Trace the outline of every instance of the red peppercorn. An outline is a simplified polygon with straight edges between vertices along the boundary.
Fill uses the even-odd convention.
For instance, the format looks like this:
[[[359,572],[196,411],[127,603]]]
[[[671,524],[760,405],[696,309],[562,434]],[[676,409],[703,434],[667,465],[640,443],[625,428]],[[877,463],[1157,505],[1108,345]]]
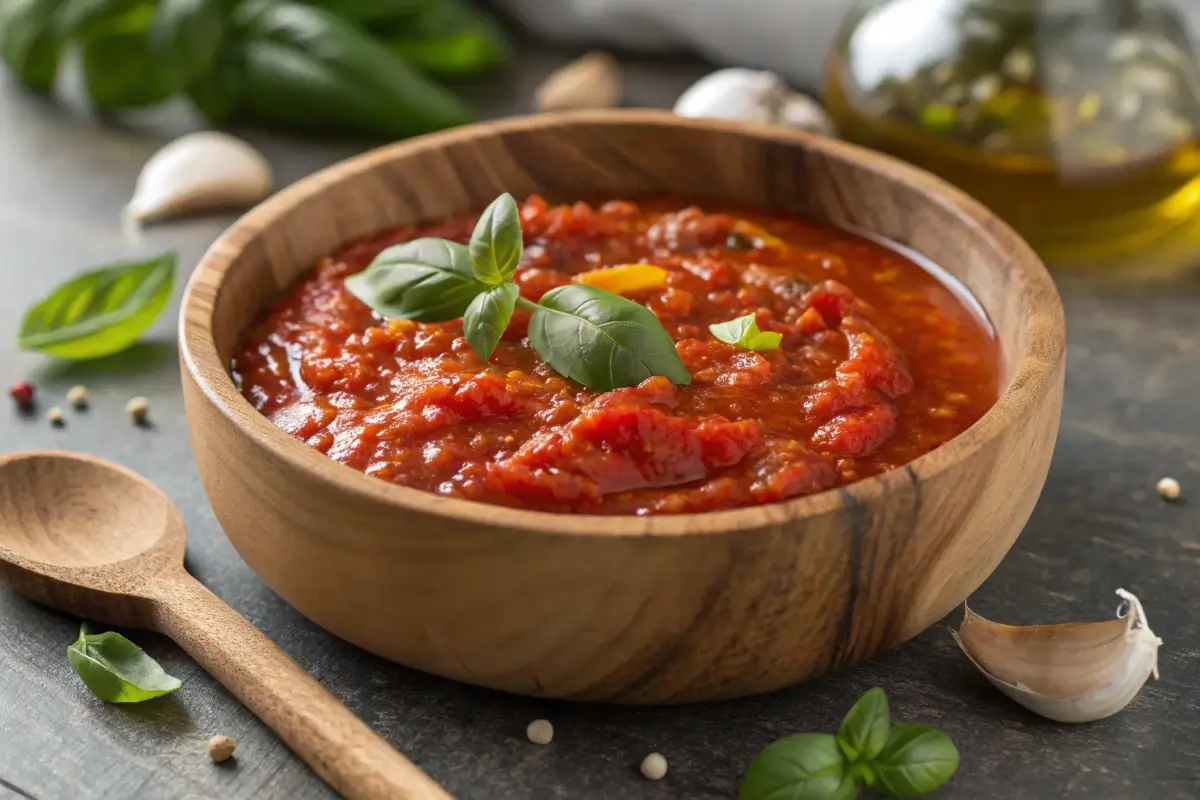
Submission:
[[[34,386],[30,381],[22,380],[12,384],[9,390],[9,394],[21,409],[28,409],[32,407],[35,390]]]

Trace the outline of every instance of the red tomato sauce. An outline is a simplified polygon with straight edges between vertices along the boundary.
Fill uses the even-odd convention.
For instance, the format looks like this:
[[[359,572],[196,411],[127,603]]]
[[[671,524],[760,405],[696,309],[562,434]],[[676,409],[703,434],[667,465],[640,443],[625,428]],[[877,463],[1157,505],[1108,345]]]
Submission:
[[[323,261],[245,334],[233,366],[235,379],[250,402],[274,424],[331,458],[377,478],[439,494],[532,510],[608,514],[650,514],[700,512],[780,501],[829,489],[896,468],[948,441],[982,417],[998,395],[999,348],[987,327],[951,290],[903,255],[854,234],[790,214],[737,210],[705,210],[668,201],[551,206],[535,195],[521,206],[526,251],[515,280],[530,301],[588,271],[629,263],[650,263],[669,270],[666,286],[626,294],[658,315],[693,378],[689,386],[652,376],[639,386],[596,394],[559,375],[538,357],[525,338],[529,314],[519,308],[489,363],[483,363],[463,340],[461,321],[431,324],[381,319],[347,291],[343,278],[362,269],[385,247],[423,235],[468,241],[475,218],[398,229],[350,244]],[[760,329],[783,334],[779,349],[758,353],[721,342],[707,326],[754,312]]]

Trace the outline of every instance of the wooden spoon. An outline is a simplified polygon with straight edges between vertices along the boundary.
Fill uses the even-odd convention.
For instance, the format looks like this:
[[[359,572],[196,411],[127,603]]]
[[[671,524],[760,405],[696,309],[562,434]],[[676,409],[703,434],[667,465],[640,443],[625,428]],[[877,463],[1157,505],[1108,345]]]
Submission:
[[[146,628],[168,635],[277,734],[330,785],[351,800],[453,800],[450,795],[369,728],[252,625],[194,579],[183,568],[187,529],[177,508],[155,485],[128,469],[92,456],[60,452],[27,452],[0,458],[0,578],[26,597],[76,616],[119,626]]]

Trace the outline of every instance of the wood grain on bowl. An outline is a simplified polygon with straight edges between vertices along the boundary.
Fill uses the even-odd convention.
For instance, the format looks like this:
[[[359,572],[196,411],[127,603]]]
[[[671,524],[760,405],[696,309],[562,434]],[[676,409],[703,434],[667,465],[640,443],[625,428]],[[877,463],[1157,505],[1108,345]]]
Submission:
[[[1064,332],[1061,307],[1052,281],[1027,245],[977,203],[923,172],[851,145],[780,129],[683,119],[659,112],[625,111],[542,116],[474,126],[383,148],[323,171],[285,190],[245,216],[211,248],[189,283],[181,323],[185,394],[194,451],[208,497],[234,545],[263,580],[303,614],[343,638],[390,659],[459,680],[529,695],[636,703],[684,702],[759,693],[810,678],[901,643],[942,617],[983,582],[1015,541],[1041,492],[1057,432],[1062,396]],[[1002,394],[993,408],[964,434],[900,469],[830,492],[776,504],[702,514],[650,517],[595,517],[516,510],[443,497],[375,480],[330,460],[272,425],[240,395],[227,368],[243,329],[318,259],[348,241],[397,225],[470,213],[504,191],[562,201],[669,193],[704,203],[790,209],[846,228],[862,229],[914,249],[943,267],[974,294],[996,329],[1002,352]]]

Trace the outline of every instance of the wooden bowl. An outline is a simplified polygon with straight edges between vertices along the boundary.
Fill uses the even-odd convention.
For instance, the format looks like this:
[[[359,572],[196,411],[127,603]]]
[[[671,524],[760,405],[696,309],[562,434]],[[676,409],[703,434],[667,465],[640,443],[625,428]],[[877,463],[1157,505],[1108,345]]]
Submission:
[[[217,518],[248,565],[286,601],[323,628],[382,657],[449,678],[526,695],[628,703],[672,703],[747,695],[799,682],[906,641],[951,611],[989,576],[1022,531],[1043,486],[1059,425],[1064,373],[1064,321],[1053,281],[1029,247],[978,203],[922,171],[849,144],[775,128],[683,119],[662,112],[622,111],[527,117],[468,127],[388,146],[331,167],[285,189],[243,217],[213,245],[189,281],[181,321],[184,391],[195,459]],[[370,478],[319,453],[273,426],[234,387],[228,364],[246,325],[323,256],[350,240],[396,225],[477,211],[506,189],[519,198],[536,192],[558,201],[669,192],[691,199],[790,209],[846,227],[865,229],[926,254],[973,292],[997,330],[1003,354],[1003,395],[980,421],[948,444],[900,469],[843,488],[778,504],[693,515],[642,517],[569,515],[524,511],[439,496]]]

